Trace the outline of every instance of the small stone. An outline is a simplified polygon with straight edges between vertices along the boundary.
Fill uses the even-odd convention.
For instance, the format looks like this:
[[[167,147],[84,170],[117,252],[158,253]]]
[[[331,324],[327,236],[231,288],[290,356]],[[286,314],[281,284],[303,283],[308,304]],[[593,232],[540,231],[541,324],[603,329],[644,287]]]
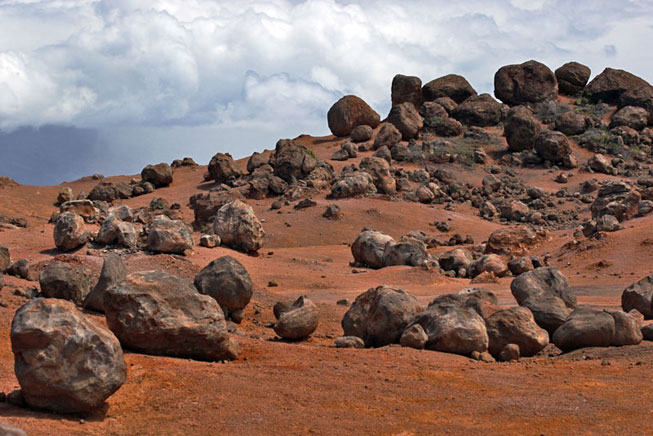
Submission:
[[[520,356],[520,350],[518,345],[514,344],[507,344],[502,350],[499,355],[499,360],[506,362],[519,360]]]
[[[335,348],[356,348],[360,349],[365,347],[364,341],[360,338],[355,336],[345,336],[335,339]]]

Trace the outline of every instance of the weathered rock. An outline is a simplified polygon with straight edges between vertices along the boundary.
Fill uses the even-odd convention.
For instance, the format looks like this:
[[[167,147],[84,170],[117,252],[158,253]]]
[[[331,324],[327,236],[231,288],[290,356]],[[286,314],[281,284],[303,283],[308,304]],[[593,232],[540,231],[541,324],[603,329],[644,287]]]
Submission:
[[[125,281],[119,286],[108,289],[105,294],[104,305],[108,326],[116,335],[124,347],[149,354],[177,356],[212,361],[236,358],[239,351],[238,343],[229,338],[223,313],[216,300],[209,296],[200,294],[190,282],[159,271],[148,271],[128,275]]]
[[[395,126],[402,135],[403,140],[407,140],[415,138],[420,129],[423,127],[423,118],[412,103],[402,103],[392,107],[386,121]]]
[[[520,305],[529,309],[532,313],[538,325],[547,331],[551,335],[566,321],[573,308],[567,306],[561,298],[551,294],[541,294],[532,296],[523,301]]]
[[[483,319],[487,319],[491,314],[495,312],[498,304],[498,300],[496,296],[493,292],[480,288],[467,288],[455,293],[442,295],[435,298],[428,306],[428,311],[435,311],[441,313],[445,313],[451,310],[472,310],[479,314]]]
[[[616,168],[612,166],[611,161],[602,154],[596,154],[588,160],[587,164],[589,168],[596,172],[606,174],[612,175],[616,174]]]
[[[104,295],[108,289],[119,285],[126,279],[127,271],[125,266],[118,254],[110,253],[104,260],[102,270],[98,281],[94,288],[89,293],[86,297],[83,304],[84,308],[104,313]]]
[[[326,209],[322,216],[327,219],[332,220],[338,220],[342,219],[343,215],[341,211],[340,212],[340,207],[335,204],[330,204]]]
[[[530,310],[524,307],[514,307],[496,312],[488,318],[486,320],[487,331],[489,339],[489,351],[496,359],[508,344],[516,344],[519,348],[520,355],[525,357],[532,356],[536,354],[546,347],[549,341],[549,335],[546,330],[539,327],[534,318]]]
[[[316,330],[319,322],[319,312],[317,307],[311,300],[304,296],[300,296],[289,309],[280,315],[277,322],[274,327],[274,331],[282,338],[292,340],[299,340],[307,338]]]
[[[233,158],[230,154],[218,153],[211,158],[208,166],[208,170],[210,179],[215,181],[218,183],[228,183],[238,178],[242,175],[241,172],[236,165]]]
[[[496,254],[485,254],[475,261],[469,266],[468,273],[469,277],[473,278],[483,273],[488,272],[493,274],[497,277],[503,277],[508,274],[509,270],[507,265],[503,259]]]
[[[422,94],[424,101],[433,101],[441,97],[449,97],[457,103],[461,103],[470,97],[476,95],[477,93],[465,78],[459,75],[454,74],[450,74],[431,81],[426,84],[422,89]]]
[[[483,94],[470,97],[460,104],[452,111],[451,116],[465,125],[484,127],[497,125],[501,121],[502,113],[502,105],[488,94]]]
[[[564,351],[569,351],[580,348],[589,347],[607,347],[613,342],[615,334],[615,322],[613,317],[609,313],[595,310],[587,307],[579,307],[572,312],[564,324],[563,324],[553,333],[552,341],[557,347]]]
[[[200,246],[201,246],[209,248],[214,248],[220,245],[221,243],[221,239],[219,236],[210,234],[205,234],[200,236]]]
[[[643,315],[645,319],[653,319],[653,274],[652,274],[632,284],[625,289],[622,294],[621,301],[622,307],[625,312],[628,312],[634,309],[638,311]]]
[[[6,271],[7,274],[24,279],[28,279],[30,267],[30,263],[28,259],[20,259],[15,262],[8,267]]]
[[[8,423],[0,421],[0,433],[4,436],[27,436],[27,433],[26,433],[21,429],[14,426]]]
[[[132,187],[126,183],[120,182],[115,184],[111,182],[102,181],[92,189],[88,196],[88,199],[94,201],[101,201],[112,202],[118,199],[126,199],[132,197]]]
[[[424,125],[428,127],[436,127],[436,125],[449,117],[449,114],[445,108],[439,104],[435,102],[427,102],[429,101],[423,103],[419,109],[419,113],[424,119]],[[454,110],[456,105],[454,102]]]
[[[509,149],[516,152],[525,150],[529,150],[534,147],[535,141],[541,130],[541,125],[539,121],[527,107],[523,106],[518,106],[513,108],[509,111],[507,120],[504,130]]]
[[[273,167],[275,175],[290,184],[294,183],[298,180],[306,178],[317,166],[318,162],[313,153],[308,150],[307,148],[296,143],[291,140],[282,140],[277,141],[275,151],[270,158],[270,165]]]
[[[422,241],[417,239],[408,237],[403,239],[403,237],[397,242],[391,242],[386,244],[383,256],[383,262],[384,266],[393,266],[400,265],[419,266],[423,265],[428,256],[426,244]]]
[[[643,335],[641,329],[641,324],[635,317],[628,313],[621,311],[615,311],[610,313],[614,320],[615,324],[615,333],[611,345],[617,346],[634,345],[639,344],[643,339]]]
[[[411,103],[417,108],[421,105],[422,97],[422,82],[420,78],[413,76],[406,76],[398,73],[393,79],[391,87],[391,97],[392,107],[406,102]]]
[[[60,205],[69,201],[75,200],[74,199],[73,190],[69,187],[63,187],[59,192],[57,199],[57,204]]]
[[[621,126],[629,127],[635,130],[641,130],[647,126],[649,122],[649,114],[647,110],[641,107],[625,106],[613,114],[610,123],[610,128]]]
[[[567,278],[555,267],[541,267],[520,275],[511,282],[511,290],[512,294],[520,305],[527,299],[531,297],[545,294],[552,295],[562,299],[568,307],[575,308],[577,304],[576,297],[570,287]]]
[[[402,137],[401,133],[392,123],[384,122],[378,132],[375,138],[373,146],[375,150],[385,146],[391,149],[401,141]]]
[[[361,98],[352,95],[348,95],[337,101],[329,110],[327,115],[329,128],[335,136],[348,136],[355,127],[362,125],[367,125],[375,129],[380,122],[380,116],[365,102]]]
[[[610,215],[614,216],[621,222],[633,218],[638,212],[638,206],[641,199],[641,194],[634,189],[630,184],[620,181],[609,181],[599,188],[597,199],[592,203],[590,209],[592,214],[592,218],[596,219],[604,215]]]
[[[93,276],[90,268],[82,265],[74,266],[70,264],[56,261],[49,265],[41,271],[39,278],[41,292],[45,297],[63,299],[71,301],[80,307],[89,293],[92,285]]]
[[[370,126],[366,125],[361,125],[354,128],[350,134],[352,141],[357,142],[362,142],[367,141],[371,139],[373,134],[373,130]]]
[[[641,78],[623,70],[618,69],[606,68],[602,73],[597,76],[585,87],[584,92],[587,97],[595,103],[602,102],[609,104],[616,104],[619,100],[622,94],[632,89],[647,88],[651,88],[651,85]]]
[[[433,350],[464,355],[470,355],[473,351],[483,352],[487,351],[489,341],[484,320],[477,312],[469,309],[451,309],[444,312],[429,309],[424,312],[417,314],[409,324],[409,328],[416,324],[420,324],[428,336],[426,348]]]
[[[60,205],[60,213],[70,212],[74,213],[78,215],[82,216],[85,222],[93,222],[97,221],[101,214],[100,210],[94,206],[93,201],[86,199],[82,200],[74,200],[66,202]]]
[[[439,257],[438,261],[441,268],[446,271],[458,271],[462,269],[468,271],[473,261],[473,256],[469,250],[461,248],[458,248],[444,253]]]
[[[248,158],[247,167],[247,173],[251,174],[258,168],[262,166],[267,165],[269,161],[269,159],[265,157],[263,153],[255,152]],[[226,158],[225,161],[229,161]],[[236,172],[238,171],[236,168]]]
[[[59,214],[56,220],[53,234],[55,245],[58,249],[68,251],[76,249],[86,244],[88,240],[88,234],[82,217],[70,212]]]
[[[390,236],[384,233],[365,228],[357,237],[351,247],[352,254],[356,263],[378,269],[385,267],[385,256],[386,245],[394,243],[394,239]]]
[[[517,65],[510,65],[500,68],[495,75],[494,79],[495,95],[498,99],[507,104],[512,105],[516,105],[524,103],[535,103],[547,100],[553,100],[557,98],[558,92],[558,86],[556,78],[553,72],[545,65],[533,60]]]
[[[194,244],[192,233],[192,229],[184,222],[180,220],[172,220],[164,215],[159,215],[153,219],[149,232],[147,240],[147,248],[152,251],[166,253],[177,253],[182,254],[187,250],[191,250]]]
[[[10,253],[8,248],[1,246],[0,247],[0,273],[5,272],[10,265],[11,263]]]
[[[265,241],[265,232],[261,223],[256,216],[251,206],[238,200],[226,204],[219,210],[215,218],[213,226],[214,233],[220,237],[223,245],[246,253],[258,251],[263,245]]]
[[[404,331],[400,339],[400,343],[402,346],[416,349],[424,349],[428,340],[428,336],[420,324],[415,324],[405,330]]]
[[[517,361],[520,357],[520,347],[516,344],[507,344],[501,351],[498,356],[497,360],[505,362]]]
[[[524,256],[515,258],[508,262],[508,267],[510,271],[515,277],[523,273],[533,270],[534,266],[530,257],[531,256]]]
[[[356,336],[362,339],[368,347],[377,347],[397,343],[408,323],[422,309],[416,299],[402,290],[385,286],[370,289],[358,296],[342,320],[342,325],[345,336]]]
[[[392,195],[396,194],[396,182],[391,172],[390,164],[384,159],[377,157],[364,157],[360,163],[360,169],[370,174],[371,175],[378,192],[380,192],[388,195]]]
[[[372,177],[368,172],[362,171],[355,171],[357,172],[350,173],[338,180],[332,185],[330,196],[335,199],[348,198],[352,197],[377,194],[377,190]]]
[[[172,183],[173,179],[173,171],[171,167],[166,163],[161,163],[156,165],[149,165],[144,168],[141,173],[142,180],[153,184],[157,188],[168,186]]]
[[[506,256],[517,255],[524,255],[530,250],[534,248],[543,240],[543,236],[532,229],[528,227],[517,227],[513,228],[501,228],[496,230],[491,233],[486,246],[485,253],[493,253]]]
[[[569,136],[578,135],[582,134],[587,128],[587,121],[585,116],[581,114],[572,111],[568,111],[561,115],[555,122],[555,129],[564,134]]]
[[[88,318],[70,302],[54,299],[44,299],[38,298],[27,303],[16,311],[11,328],[11,339],[15,372],[25,400],[33,408],[50,410],[61,413],[74,413],[91,411],[102,405],[107,398],[120,388],[127,378],[127,370],[120,343],[110,331]]]
[[[365,343],[361,338],[354,336],[344,336],[336,339],[334,344],[336,348],[365,348]]]
[[[560,93],[571,96],[575,96],[583,90],[587,83],[591,74],[590,68],[577,62],[569,62],[555,70],[555,75],[557,80]]]
[[[196,194],[190,197],[189,201],[191,209],[194,211],[195,223],[200,226],[213,221],[213,219],[221,207],[228,203],[238,199],[243,199],[242,195],[236,194],[232,191],[225,191],[221,192],[217,191],[210,191],[205,194]]]
[[[132,223],[123,221],[114,215],[111,215],[105,219],[99,231],[95,241],[106,245],[117,244],[127,247],[133,247],[136,245],[138,236]]]
[[[250,277],[244,266],[234,258],[230,256],[225,256],[214,260],[201,270],[195,277],[194,284],[200,293],[213,297],[227,314],[235,311],[244,309],[250,301],[253,294],[253,285]]]
[[[513,221],[522,221],[529,216],[530,212],[529,206],[520,201],[510,201],[500,206],[499,210],[501,218],[504,218]]]
[[[545,160],[547,160],[553,163],[560,163],[565,161],[571,154],[571,147],[567,138],[562,132],[550,131],[547,130],[540,133],[537,137],[535,143],[535,151]]]

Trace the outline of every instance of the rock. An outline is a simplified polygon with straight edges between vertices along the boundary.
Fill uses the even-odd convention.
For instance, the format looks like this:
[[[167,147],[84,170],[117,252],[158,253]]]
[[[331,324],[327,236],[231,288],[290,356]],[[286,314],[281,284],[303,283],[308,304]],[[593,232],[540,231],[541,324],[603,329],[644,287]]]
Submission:
[[[380,116],[370,106],[357,96],[348,95],[337,101],[329,110],[327,115],[329,128],[333,135],[341,137],[350,135],[351,131],[356,127],[362,125],[367,125],[375,129],[380,122]]]
[[[60,205],[69,201],[75,200],[74,199],[73,190],[69,187],[63,187],[59,192],[57,199],[57,204]]]
[[[535,141],[541,130],[541,125],[539,121],[527,107],[523,106],[518,106],[513,108],[509,111],[507,120],[504,131],[508,145],[510,151],[516,152],[533,149]]]
[[[140,352],[157,355],[165,355],[213,361],[236,358],[239,351],[238,343],[229,338],[223,313],[219,305],[212,297],[200,294],[190,282],[159,271],[148,271],[128,275],[125,281],[119,286],[108,289],[105,294],[104,305],[108,327],[115,333],[124,347]]]
[[[426,244],[422,241],[411,237],[403,238],[403,237],[397,242],[386,243],[383,255],[383,264],[385,267],[399,265],[422,266],[428,257],[428,254]]]
[[[394,243],[394,239],[390,236],[384,233],[365,228],[357,237],[351,247],[352,254],[356,263],[362,265],[377,269],[385,267],[385,256],[386,245]]]
[[[562,299],[552,294],[542,294],[540,295],[533,295],[522,302],[521,306],[528,308],[532,313],[538,325],[544,329],[552,335],[558,327],[564,323],[573,309],[566,305]]]
[[[279,140],[276,145],[275,151],[270,158],[270,164],[274,170],[274,174],[289,184],[293,184],[298,180],[306,178],[317,166],[318,162],[313,153],[306,148],[290,140]]]
[[[144,168],[141,173],[142,180],[153,184],[157,188],[169,186],[173,180],[173,171],[171,167],[166,163],[162,163],[155,165],[149,165]]]
[[[8,423],[0,421],[0,433],[4,436],[27,436],[27,434],[23,430],[16,427]]]
[[[494,231],[489,236],[486,246],[485,253],[493,253],[505,256],[518,255],[524,255],[530,250],[534,248],[543,240],[543,236],[532,229],[528,227],[517,227],[513,228],[501,228]]]
[[[200,246],[206,247],[209,248],[214,248],[220,245],[221,241],[221,239],[219,236],[210,234],[205,234],[200,236]]]
[[[510,271],[515,277],[523,273],[533,270],[534,268],[532,261],[530,256],[523,256],[512,259],[508,264],[508,267]]]
[[[87,317],[71,303],[63,300],[38,298],[30,301],[18,309],[12,322],[11,331],[12,350],[14,354],[14,369],[25,400],[32,408],[49,410],[59,413],[75,413],[91,411],[101,406],[105,400],[120,388],[127,378],[127,369],[122,350],[116,337],[108,330]]]
[[[420,78],[413,76],[406,76],[398,73],[393,79],[391,87],[391,95],[392,107],[404,103],[410,103],[414,105],[415,108],[420,107],[422,99],[422,82]]]
[[[76,214],[82,216],[85,222],[93,222],[97,221],[101,214],[100,210],[94,206],[93,201],[84,199],[86,200],[74,200],[66,202],[60,205],[60,212],[71,212]]]
[[[556,346],[565,352],[580,348],[589,347],[607,347],[613,342],[615,334],[615,322],[613,317],[609,313],[595,310],[587,307],[579,307],[572,312],[564,324],[563,324],[553,333],[552,341]]]
[[[560,93],[565,95],[574,96],[581,92],[583,90],[587,83],[591,74],[590,68],[577,62],[569,62],[554,71],[557,80]]]
[[[338,180],[332,185],[330,196],[335,199],[347,198],[359,196],[364,196],[376,194],[377,190],[372,177],[368,172],[362,171],[355,171],[357,172],[350,173]]]
[[[633,218],[638,212],[638,206],[641,199],[641,194],[634,189],[630,184],[620,181],[608,181],[599,189],[597,198],[592,204],[590,208],[593,220],[604,215],[610,215],[614,216],[621,222]]]
[[[361,125],[354,128],[350,134],[352,141],[357,142],[363,142],[367,141],[371,139],[373,134],[373,130],[370,126],[366,125]]]
[[[380,347],[398,342],[407,324],[422,309],[416,299],[400,289],[383,286],[370,289],[357,297],[343,318],[342,325],[345,336],[356,336],[360,338],[370,347]]]
[[[149,232],[147,240],[147,249],[155,252],[183,254],[187,250],[191,250],[194,244],[192,233],[192,229],[184,222],[180,220],[172,220],[164,215],[159,215],[153,219]]]
[[[275,325],[274,330],[282,339],[299,340],[307,338],[316,330],[319,320],[319,312],[316,305],[309,299],[304,296],[300,296],[293,304],[290,309],[280,314],[278,321]]]
[[[203,294],[208,295],[215,299],[222,308],[226,314],[243,309],[247,306],[250,301],[253,294],[253,284],[247,271],[243,265],[234,258],[230,256],[225,256],[214,260],[201,270],[195,277],[194,284],[198,291]]]
[[[360,349],[366,347],[364,342],[361,338],[354,336],[345,336],[335,339],[335,348],[356,348]]]
[[[123,221],[114,215],[111,215],[105,219],[101,226],[95,241],[106,245],[117,244],[124,246],[128,248],[136,246],[138,237],[137,233],[132,223]]]
[[[435,102],[427,102],[429,101],[423,103],[420,107],[419,111],[420,115],[424,118],[424,126],[431,127],[435,127],[444,120],[448,119],[449,114],[445,108],[439,104]],[[456,105],[454,102],[454,110]]]
[[[92,283],[93,277],[90,268],[82,265],[74,266],[63,262],[55,261],[42,270],[39,277],[41,292],[46,298],[57,298],[71,301],[80,307],[89,293]]]
[[[361,170],[370,174],[371,175],[377,190],[382,193],[389,195],[396,195],[396,182],[391,172],[391,166],[386,160],[378,157],[364,157],[359,164]]]
[[[67,212],[59,215],[56,220],[53,235],[55,244],[58,249],[68,251],[76,249],[86,244],[89,236],[82,217],[71,212]]]
[[[587,121],[585,116],[572,111],[568,111],[561,115],[555,122],[555,129],[560,132],[568,136],[579,135],[583,133],[587,128]]]
[[[248,160],[247,165],[247,171],[250,175],[258,168],[268,164],[269,160],[270,159],[266,159],[265,155],[258,152],[254,152]],[[234,163],[234,167],[226,171],[231,174],[227,179],[227,180],[233,177],[237,177],[238,170]],[[221,158],[229,165],[229,158]],[[233,158],[231,161],[233,162]]]
[[[520,349],[519,345],[515,344],[507,344],[501,351],[498,356],[498,360],[503,362],[518,361],[520,357]]]
[[[653,324],[648,324],[650,325],[643,326],[641,329],[642,335],[643,335],[643,339],[649,341],[653,341]]]
[[[623,226],[619,222],[615,216],[609,215],[603,215],[597,219],[596,224],[596,230],[600,232],[614,232],[623,229]]]
[[[395,126],[402,135],[403,140],[407,140],[415,138],[420,129],[423,127],[423,118],[412,103],[403,103],[392,107],[386,121]]]
[[[488,94],[482,94],[477,96],[473,96],[467,99],[453,110],[451,116],[460,122],[466,125],[484,127],[497,125],[501,121],[502,113],[502,105]]]
[[[453,137],[458,136],[463,134],[463,125],[458,121],[452,118],[446,118],[441,120],[441,122],[436,124],[435,131],[438,136],[447,137]]]
[[[587,97],[594,103],[602,102],[609,104],[616,104],[619,100],[622,94],[630,90],[642,88],[651,88],[651,85],[641,78],[623,70],[618,69],[606,68],[602,73],[597,76],[585,87],[584,92]]]
[[[212,222],[219,209],[226,204],[235,200],[244,198],[240,195],[236,194],[232,191],[221,192],[215,191],[210,191],[205,194],[196,194],[190,197],[189,201],[191,209],[194,211],[195,223],[200,226]]]
[[[326,209],[322,216],[327,219],[332,220],[338,220],[342,219],[343,215],[341,211],[340,212],[340,207],[335,204],[330,204]]]
[[[422,89],[423,101],[433,101],[441,97],[449,97],[457,103],[459,104],[468,99],[468,98],[477,94],[476,92],[464,77],[454,74],[450,74],[431,81],[426,84]]]
[[[540,133],[537,137],[535,143],[535,151],[545,160],[547,160],[553,163],[560,163],[562,162],[571,155],[571,147],[567,138],[562,132],[550,131],[547,130]]]
[[[643,339],[643,335],[641,329],[641,325],[636,318],[628,313],[621,311],[610,312],[615,322],[615,333],[611,345],[617,346],[634,345],[639,344]]]
[[[290,311],[293,305],[293,302],[289,301],[278,301],[273,307],[273,313],[276,319],[278,320],[284,312]]]
[[[384,122],[378,132],[374,141],[373,147],[375,150],[385,146],[391,149],[401,141],[402,135],[400,131],[393,124],[388,122]]]
[[[493,274],[497,277],[503,277],[507,275],[509,271],[508,267],[504,260],[499,256],[495,254],[485,254],[471,264],[468,269],[468,273],[469,277],[473,278],[483,273],[488,272]]]
[[[112,202],[118,199],[126,199],[131,197],[132,193],[132,187],[124,182],[120,182],[116,184],[112,183],[113,182],[102,181],[92,189],[88,196],[88,199],[94,201],[101,201]]]
[[[495,75],[494,79],[495,95],[498,99],[507,104],[512,105],[518,105],[524,103],[535,103],[547,100],[556,100],[558,93],[558,85],[555,74],[545,65],[533,60],[517,65],[510,65],[500,68]]]
[[[11,261],[9,249],[5,247],[1,246],[0,247],[0,273],[2,273],[6,271],[9,267],[11,265]]]
[[[512,294],[520,305],[527,299],[533,296],[546,294],[555,296],[562,299],[568,307],[575,308],[577,304],[576,297],[570,287],[567,279],[560,271],[557,267],[541,267],[520,275],[513,280],[510,285]]]
[[[211,159],[208,166],[208,171],[210,179],[218,183],[229,183],[238,178],[242,175],[241,172],[236,165],[234,160],[230,154],[220,153],[216,153]]]
[[[409,328],[416,324],[420,324],[428,336],[426,347],[431,350],[446,352],[464,355],[470,355],[473,351],[483,352],[487,351],[489,341],[484,320],[477,312],[469,309],[451,309],[444,312],[429,309],[424,312],[417,314],[407,327]]]
[[[493,292],[480,288],[466,288],[458,292],[450,294],[441,295],[435,298],[428,306],[428,310],[444,314],[452,310],[471,310],[476,312],[484,319],[488,318],[491,314],[495,312],[498,304],[498,300],[496,296]]]
[[[530,210],[528,206],[520,201],[510,201],[500,206],[500,217],[513,221],[523,221],[530,214]]]
[[[261,223],[250,206],[238,200],[236,200],[221,207],[215,217],[213,227],[214,233],[220,237],[223,245],[245,253],[254,252],[258,251],[263,245],[265,241],[265,232]]]
[[[420,324],[415,324],[403,331],[400,341],[401,346],[417,349],[424,349],[428,340],[428,336]]]
[[[28,279],[29,275],[29,270],[30,264],[28,259],[20,259],[9,266],[6,271],[7,274],[23,279]]]
[[[511,308],[502,310],[495,313],[486,319],[486,323],[489,340],[489,352],[496,358],[500,360],[500,355],[506,346],[510,344],[518,345],[519,355],[527,357],[532,356],[540,352],[549,343],[549,334],[536,323],[532,313],[528,308],[522,307],[513,307]]]
[[[458,248],[444,253],[439,257],[438,261],[441,268],[446,271],[459,271],[460,269],[469,270],[473,260],[473,256],[469,250],[461,248]]]
[[[625,106],[612,115],[610,123],[610,128],[625,126],[638,131],[641,130],[647,126],[649,122],[649,114],[647,110],[641,107]]]
[[[653,319],[653,274],[645,277],[637,282],[632,284],[625,289],[622,294],[621,301],[622,307],[625,312],[628,312],[634,309],[638,311],[643,315],[645,319]]]
[[[612,175],[616,175],[616,168],[613,167],[610,160],[601,154],[596,154],[588,160],[587,164],[589,168],[596,172],[606,174]]]
[[[104,260],[102,270],[98,282],[85,298],[83,305],[84,308],[104,313],[104,295],[108,289],[119,285],[126,279],[127,273],[126,267],[119,256],[111,252]]]

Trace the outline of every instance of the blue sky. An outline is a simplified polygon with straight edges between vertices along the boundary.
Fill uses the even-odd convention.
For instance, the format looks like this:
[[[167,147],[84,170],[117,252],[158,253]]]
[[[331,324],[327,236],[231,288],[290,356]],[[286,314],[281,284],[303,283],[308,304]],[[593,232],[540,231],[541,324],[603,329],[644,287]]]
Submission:
[[[536,59],[554,69],[572,59],[590,65],[595,76],[606,66],[624,68],[653,83],[653,70],[647,42],[653,40],[653,1],[622,1],[468,0],[464,2],[439,1],[350,1],[320,0],[299,1],[119,0],[0,0],[0,173],[24,183],[44,184],[57,183],[97,172],[108,175],[138,172],[145,164],[189,156],[204,164],[217,151],[227,151],[240,158],[262,148],[272,148],[278,138],[302,134],[327,135],[326,111],[342,94],[359,94],[384,116],[390,108],[390,82],[396,73],[418,75],[425,82],[448,73],[463,74],[479,92],[492,92],[493,73],[502,65]]]

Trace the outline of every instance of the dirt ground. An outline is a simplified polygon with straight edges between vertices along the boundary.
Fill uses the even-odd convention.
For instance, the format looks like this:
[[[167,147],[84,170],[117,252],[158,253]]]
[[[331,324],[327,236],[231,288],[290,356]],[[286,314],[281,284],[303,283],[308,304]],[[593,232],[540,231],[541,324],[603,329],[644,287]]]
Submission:
[[[375,198],[337,200],[345,218],[331,222],[320,216],[329,201],[322,192],[317,207],[296,211],[289,205],[278,211],[269,210],[272,199],[248,201],[264,224],[268,239],[258,258],[223,248],[210,249],[197,246],[189,257],[140,253],[129,256],[128,272],[158,269],[189,279],[213,259],[228,254],[237,258],[248,270],[257,289],[236,334],[243,353],[231,363],[213,363],[127,353],[128,380],[101,410],[86,416],[63,416],[0,404],[0,418],[34,435],[85,434],[93,435],[352,434],[414,435],[467,434],[571,435],[576,434],[653,434],[653,342],[618,348],[586,349],[560,356],[526,358],[514,363],[480,363],[463,356],[391,346],[377,349],[335,349],[332,341],[343,333],[339,323],[348,307],[336,305],[338,299],[353,299],[368,288],[384,284],[400,287],[426,303],[436,295],[454,292],[470,285],[469,279],[455,279],[419,268],[393,267],[355,273],[349,246],[364,225],[398,236],[414,229],[445,237],[428,224],[449,219],[453,233],[470,234],[478,243],[502,225],[481,219],[475,209],[461,205],[450,211],[434,206]],[[619,308],[622,289],[648,274],[653,253],[653,217],[629,220],[624,230],[609,234],[604,240],[574,244],[573,230],[551,232],[550,239],[531,254],[550,254],[551,264],[560,267],[578,294],[579,303],[601,308]],[[89,192],[98,181],[88,178],[58,186],[0,188],[0,215],[27,218],[28,228],[0,231],[0,245],[9,247],[13,260],[27,258],[34,264],[59,254],[54,248],[49,217],[57,209],[54,203],[62,185]],[[266,324],[274,320],[271,307],[278,299],[293,299],[305,293],[318,304],[322,320],[312,339],[299,343],[280,342]],[[0,293],[0,391],[7,393],[19,387],[14,374],[9,332],[13,314],[26,300],[14,291],[39,286],[36,282],[5,276],[5,286]],[[202,180],[206,167],[177,168],[172,186],[122,202],[132,207],[146,206],[155,196],[181,204],[186,222],[194,220],[187,198],[210,187]],[[528,183],[553,192],[559,188],[549,171],[518,169],[519,176]],[[303,137],[298,140],[327,160],[340,143],[333,138]],[[502,278],[499,283],[479,285],[496,292],[502,305],[515,305],[509,289],[511,278]],[[99,271],[104,250],[87,247],[73,254]],[[455,167],[458,177],[478,185],[485,173]],[[568,186],[571,193],[584,180],[600,176],[576,171]],[[345,163],[332,162],[338,172]],[[129,181],[132,176],[108,178]],[[588,205],[580,213],[590,216]],[[573,149],[583,160],[583,150]],[[272,279],[279,287],[267,287]]]

